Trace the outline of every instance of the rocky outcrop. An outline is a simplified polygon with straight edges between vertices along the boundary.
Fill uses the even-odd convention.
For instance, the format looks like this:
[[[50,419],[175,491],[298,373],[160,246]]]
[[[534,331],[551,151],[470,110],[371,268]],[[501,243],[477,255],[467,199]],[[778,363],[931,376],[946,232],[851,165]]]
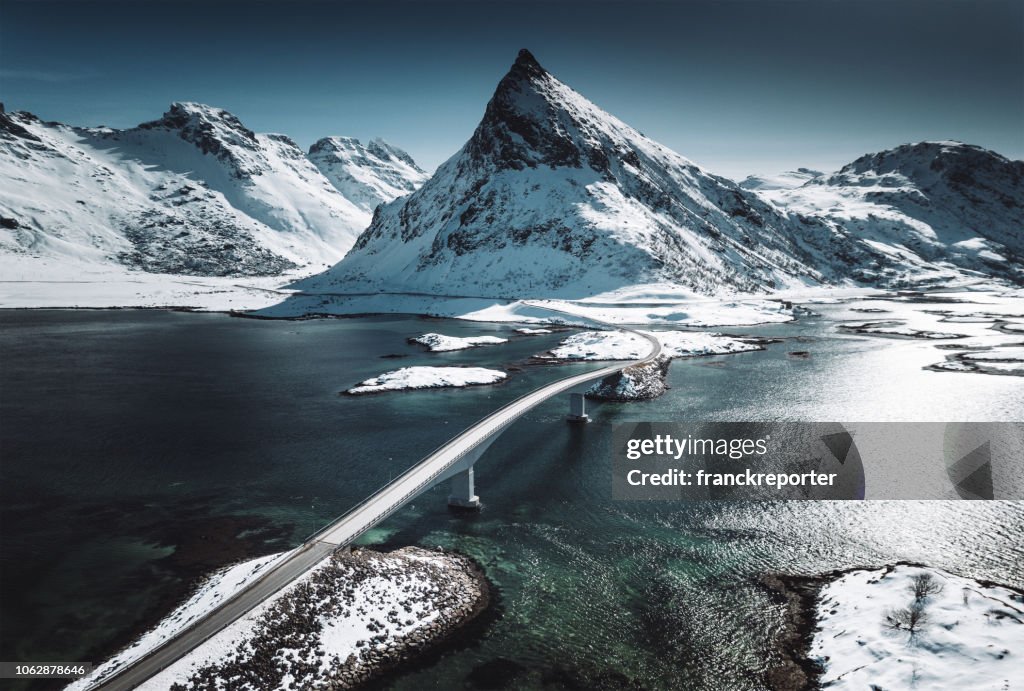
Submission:
[[[489,584],[479,567],[470,558],[454,553],[408,547],[385,554],[365,549],[337,552],[330,560],[274,601],[253,623],[250,633],[214,661],[193,670],[186,681],[172,684],[171,691],[193,691],[219,687],[227,679],[235,691],[268,691],[284,688],[345,689],[357,687],[421,655],[483,612],[489,604]]]
[[[662,395],[667,389],[666,380],[671,358],[663,356],[649,363],[626,368],[604,379],[590,388],[585,394],[588,399],[623,402],[654,399]]]

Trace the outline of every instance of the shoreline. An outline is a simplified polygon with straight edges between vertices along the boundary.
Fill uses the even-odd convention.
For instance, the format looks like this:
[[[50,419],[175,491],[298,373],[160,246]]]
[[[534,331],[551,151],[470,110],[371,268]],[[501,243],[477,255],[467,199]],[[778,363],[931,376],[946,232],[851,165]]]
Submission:
[[[810,654],[815,636],[820,627],[817,609],[822,590],[845,575],[861,571],[879,571],[886,575],[902,567],[907,567],[933,570],[937,568],[918,562],[902,560],[878,566],[856,565],[808,576],[768,573],[756,579],[757,583],[768,592],[773,602],[783,608],[782,626],[774,639],[772,647],[778,659],[776,663],[766,669],[764,675],[765,686],[771,691],[808,691],[821,688],[820,683],[827,669]],[[985,579],[970,578],[979,585],[988,588],[1001,588],[1015,592],[1024,597],[1024,588]]]
[[[337,551],[311,570],[304,577],[144,683],[140,689],[201,689],[221,678],[245,678],[244,690],[269,691],[301,678],[336,689],[359,688],[384,677],[436,662],[435,653],[458,649],[474,641],[493,617],[481,616],[493,611],[494,589],[480,563],[456,551],[408,546],[386,551],[363,547]]]

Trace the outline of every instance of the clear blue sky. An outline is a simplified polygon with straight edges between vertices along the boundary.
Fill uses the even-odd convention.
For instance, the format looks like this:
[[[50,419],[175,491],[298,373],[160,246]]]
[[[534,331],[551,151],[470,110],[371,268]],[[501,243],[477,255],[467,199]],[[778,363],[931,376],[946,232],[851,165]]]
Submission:
[[[734,177],[804,166],[833,169],[862,154],[921,139],[957,139],[985,146],[1013,158],[1024,158],[1024,4],[1018,0],[864,0],[856,2],[777,0],[698,2],[428,2],[189,2],[0,0],[0,97],[7,107],[74,124],[126,127],[159,117],[172,100],[200,101],[231,110],[255,131],[287,133],[305,147],[323,135],[380,136],[406,149],[429,170],[456,151],[470,135],[496,85],[522,47],[528,47],[552,73],[613,114],[707,168]]]

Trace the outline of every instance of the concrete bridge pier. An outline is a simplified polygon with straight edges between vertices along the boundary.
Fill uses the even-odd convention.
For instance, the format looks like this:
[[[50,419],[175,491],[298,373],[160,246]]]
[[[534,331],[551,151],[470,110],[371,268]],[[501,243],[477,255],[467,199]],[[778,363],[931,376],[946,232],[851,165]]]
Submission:
[[[590,419],[585,410],[585,398],[583,394],[579,393],[572,393],[569,395],[570,401],[570,411],[566,418],[568,422],[575,423],[588,423]]]
[[[481,508],[480,498],[475,494],[474,471],[473,465],[452,476],[451,492],[448,498],[448,506],[458,509],[467,509],[476,510]]]

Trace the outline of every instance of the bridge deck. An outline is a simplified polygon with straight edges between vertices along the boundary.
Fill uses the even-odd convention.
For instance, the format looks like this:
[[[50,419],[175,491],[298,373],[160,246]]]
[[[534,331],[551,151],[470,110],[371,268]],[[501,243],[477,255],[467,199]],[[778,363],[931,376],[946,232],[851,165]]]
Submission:
[[[648,362],[660,355],[661,345],[657,338],[633,329],[606,324],[586,318],[604,327],[624,330],[640,335],[652,344],[652,352],[640,360],[617,364],[557,380],[533,391],[503,406],[455,436],[370,497],[313,535],[262,576],[206,615],[147,654],[91,687],[90,691],[117,691],[134,688],[181,658],[265,600],[301,576],[337,549],[347,545],[392,514],[420,493],[433,486],[444,473],[478,445],[503,430],[526,412],[555,395],[592,380],[604,377],[628,367]],[[551,311],[567,314],[575,319],[583,319],[578,315],[545,307]]]

